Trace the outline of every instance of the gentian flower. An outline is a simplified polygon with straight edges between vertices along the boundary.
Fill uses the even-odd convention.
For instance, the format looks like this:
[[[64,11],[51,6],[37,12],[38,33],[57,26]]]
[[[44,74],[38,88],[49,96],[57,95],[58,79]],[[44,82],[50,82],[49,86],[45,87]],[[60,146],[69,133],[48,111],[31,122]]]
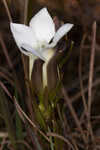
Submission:
[[[20,50],[20,51],[26,55],[30,56],[30,70],[31,68],[30,74],[31,76],[31,74],[33,63],[36,58],[40,58],[41,59],[47,63],[51,58],[54,54],[54,50],[53,49],[57,44],[60,39],[73,27],[73,24],[68,23],[63,25],[59,28],[57,32],[55,30],[55,25],[52,18],[51,17],[47,10],[47,8],[43,8],[30,20],[29,26],[23,25],[25,24],[10,23],[10,27],[14,38],[16,43]],[[52,43],[51,41],[52,39]]]

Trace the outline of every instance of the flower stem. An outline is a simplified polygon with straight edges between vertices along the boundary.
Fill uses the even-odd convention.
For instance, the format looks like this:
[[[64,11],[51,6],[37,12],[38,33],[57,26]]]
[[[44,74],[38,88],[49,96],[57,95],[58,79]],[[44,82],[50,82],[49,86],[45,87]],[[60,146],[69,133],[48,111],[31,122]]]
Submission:
[[[30,55],[29,58],[29,80],[31,80],[32,71],[33,69],[34,63],[37,57],[33,55]]]
[[[53,56],[54,56],[54,49],[49,49],[44,52],[44,56],[46,59],[45,63],[43,65],[43,88],[45,88],[48,84],[48,75],[47,68],[48,64]]]
[[[48,82],[47,71],[48,61],[44,63],[43,66],[43,88],[45,88],[46,87]]]

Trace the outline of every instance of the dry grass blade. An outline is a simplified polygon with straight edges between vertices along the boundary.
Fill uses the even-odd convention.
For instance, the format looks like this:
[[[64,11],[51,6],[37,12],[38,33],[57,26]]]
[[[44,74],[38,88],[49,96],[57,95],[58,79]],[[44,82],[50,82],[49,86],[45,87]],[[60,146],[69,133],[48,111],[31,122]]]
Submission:
[[[13,65],[10,59],[7,48],[6,48],[1,32],[0,35],[0,42],[5,56],[7,60],[8,64],[11,70],[12,68],[13,70]]]
[[[9,72],[8,71],[5,67],[1,66],[0,66],[0,71],[4,73],[4,74],[10,78],[12,78],[12,74],[13,73]]]
[[[17,102],[16,98],[14,97],[15,106],[16,106],[18,112],[20,112],[23,117],[32,125],[32,127],[36,129],[48,142],[50,142],[49,138],[35,125],[29,118],[21,108]]]
[[[10,93],[4,84],[0,81],[0,85],[7,95],[12,99],[12,97]]]
[[[95,50],[96,40],[96,22],[94,22],[93,27],[93,34],[92,45],[91,52],[90,65],[89,78],[88,92],[88,105],[89,117],[91,112],[91,108],[92,94],[92,88],[93,80],[94,66]]]
[[[84,33],[81,43],[80,48],[80,52],[79,65],[79,74],[80,84],[82,97],[84,107],[85,111],[86,115],[87,113],[87,108],[85,95],[83,91],[84,91],[83,83],[82,74],[82,55],[84,43],[87,35],[85,34]]]
[[[23,144],[27,149],[28,150],[33,150],[30,145],[26,142],[22,140],[18,140],[17,139],[16,144]],[[6,140],[8,141],[4,140],[6,139],[4,138],[1,144],[0,150],[5,150],[3,149],[5,144],[8,144],[9,146],[10,142],[11,141]]]
[[[64,113],[63,116],[64,121],[62,122],[64,122],[66,127],[67,127],[67,132],[65,129],[64,133],[69,133],[68,136],[71,140],[71,142],[74,146],[76,150],[79,150],[77,144],[76,140],[75,139],[72,135],[72,132],[69,124],[66,118],[66,115]],[[65,136],[66,136],[66,135],[65,134]]]
[[[6,0],[2,0],[6,10],[8,17],[10,22],[12,22],[12,18],[8,7],[7,2]]]
[[[2,72],[0,72],[0,77],[4,78],[6,80],[13,86],[14,86],[14,84],[12,80],[6,75]]]
[[[90,133],[92,139],[94,142],[94,139],[92,131],[91,122],[90,124],[91,111],[92,97],[92,88],[93,80],[94,66],[95,53],[96,39],[96,22],[94,22],[92,28],[93,32],[92,30],[93,34],[92,42],[91,49],[90,64],[89,76],[88,91],[88,130]]]
[[[24,24],[27,24],[27,18],[28,10],[28,6],[29,0],[25,0],[24,9]]]
[[[13,64],[11,60],[7,49],[5,44],[1,33],[0,34],[0,42],[5,56],[9,66],[12,71],[13,77],[14,81],[15,79],[16,86],[20,94],[21,97],[22,95],[22,93],[20,89],[20,82],[18,80],[18,76],[17,78],[16,72],[13,66]]]
[[[74,96],[71,98],[71,102],[75,102],[77,100],[81,97],[81,92],[78,93]],[[96,79],[92,85],[92,87],[94,87],[100,84],[100,79]],[[88,91],[88,87],[84,88],[83,92],[86,93]]]
[[[28,149],[29,150],[33,150],[30,145],[26,142],[22,140],[18,140],[16,143],[25,145]]]
[[[87,143],[86,136],[85,136],[80,124],[80,122],[73,108],[71,101],[66,92],[63,86],[62,90],[63,96],[64,94],[65,101],[68,106],[73,117],[77,126],[81,133],[81,135],[85,144]]]
[[[48,136],[52,136],[58,138],[63,141],[69,145],[71,149],[75,150],[75,149],[72,144],[71,144],[69,140],[68,140],[62,136],[55,133],[49,132],[47,134]]]

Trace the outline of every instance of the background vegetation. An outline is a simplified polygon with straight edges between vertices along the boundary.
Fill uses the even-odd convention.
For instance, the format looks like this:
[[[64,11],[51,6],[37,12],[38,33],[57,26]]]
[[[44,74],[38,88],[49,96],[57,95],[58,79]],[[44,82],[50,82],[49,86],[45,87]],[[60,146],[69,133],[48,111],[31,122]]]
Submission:
[[[1,0],[0,3],[0,150],[72,150],[99,150],[100,148],[100,72],[100,1],[98,0]],[[9,26],[9,22],[23,23],[28,24],[31,17],[43,7],[47,7],[54,20],[56,28],[60,28],[61,22],[69,22],[74,24],[73,29],[69,32],[67,37],[65,37],[60,41],[55,49],[56,54],[50,62],[48,66],[48,79],[49,83],[47,88],[43,91],[42,89],[41,72],[43,61],[39,59],[36,60],[33,71],[31,83],[28,78],[28,57],[21,54],[13,39]]]

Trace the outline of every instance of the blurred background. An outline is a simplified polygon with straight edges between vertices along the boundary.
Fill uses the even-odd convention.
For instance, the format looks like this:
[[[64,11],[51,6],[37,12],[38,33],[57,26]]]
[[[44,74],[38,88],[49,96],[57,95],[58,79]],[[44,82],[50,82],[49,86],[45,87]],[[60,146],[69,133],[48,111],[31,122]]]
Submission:
[[[68,130],[68,125],[66,128],[66,132],[73,134],[74,139],[79,150],[84,150],[85,144],[88,145],[86,148],[89,149],[100,149],[100,85],[100,0],[1,0],[0,3],[0,150],[15,150],[34,149],[39,149],[38,144],[33,144],[37,141],[32,140],[34,136],[30,130],[30,127],[26,128],[27,124],[25,121],[23,125],[18,114],[16,114],[15,107],[11,99],[10,95],[15,97],[19,99],[19,103],[27,114],[28,114],[33,122],[35,113],[32,112],[31,103],[31,96],[28,91],[29,89],[26,84],[27,81],[28,59],[26,56],[22,56],[12,36],[10,29],[9,24],[11,20],[16,23],[28,24],[31,17],[39,11],[42,7],[47,7],[52,17],[57,17],[61,21],[65,23],[70,23],[74,24],[73,29],[69,32],[67,37],[68,39],[68,43],[63,53],[64,56],[68,54],[68,57],[60,69],[61,76],[64,87],[64,92],[68,94],[72,105],[77,117],[79,118],[79,123],[83,130],[82,130],[84,134],[88,134],[87,129],[85,125],[88,120],[84,113],[84,109],[86,112],[84,105],[84,101],[81,100],[85,98],[86,105],[88,105],[89,97],[89,89],[91,89],[90,96],[92,100],[91,105],[91,110],[90,117],[93,135],[94,140],[90,140],[88,144],[86,143],[82,145],[82,140],[79,141],[78,136],[80,136],[78,129],[79,126],[75,125],[76,121],[77,122],[70,111],[69,105],[67,106],[63,96],[59,94],[59,99],[64,99],[60,102],[60,107],[62,107],[64,101],[65,117],[64,124],[66,127],[66,121],[72,129]],[[42,145],[44,141],[41,142],[41,138],[38,139],[44,149],[48,149],[54,150],[51,145],[51,149],[46,142],[46,146]],[[93,72],[92,89],[89,83],[90,77]],[[18,148],[14,147],[16,138],[20,143]],[[93,68],[92,72],[90,67],[92,62],[92,54],[93,54],[94,60]],[[60,149],[56,146],[56,150],[64,149],[64,144]],[[60,132],[62,136],[67,137],[64,133],[64,129],[63,132]],[[71,47],[70,49],[72,40],[74,44],[71,50]],[[95,49],[95,54],[92,53],[93,46]],[[9,13],[7,11],[7,7],[8,7],[11,17],[9,17]],[[65,148],[71,150],[70,146]],[[11,141],[12,145],[10,145],[9,136]],[[94,22],[96,22],[96,27],[94,27]],[[33,96],[37,99],[37,94]],[[75,137],[74,133],[77,133],[76,137]],[[97,143],[97,147],[93,146]],[[34,79],[32,83],[34,84]],[[37,135],[37,132],[34,133]],[[31,137],[31,140],[28,138]],[[49,75],[52,76],[52,74]],[[37,78],[38,81],[38,75]],[[25,131],[28,130],[28,132]]]

